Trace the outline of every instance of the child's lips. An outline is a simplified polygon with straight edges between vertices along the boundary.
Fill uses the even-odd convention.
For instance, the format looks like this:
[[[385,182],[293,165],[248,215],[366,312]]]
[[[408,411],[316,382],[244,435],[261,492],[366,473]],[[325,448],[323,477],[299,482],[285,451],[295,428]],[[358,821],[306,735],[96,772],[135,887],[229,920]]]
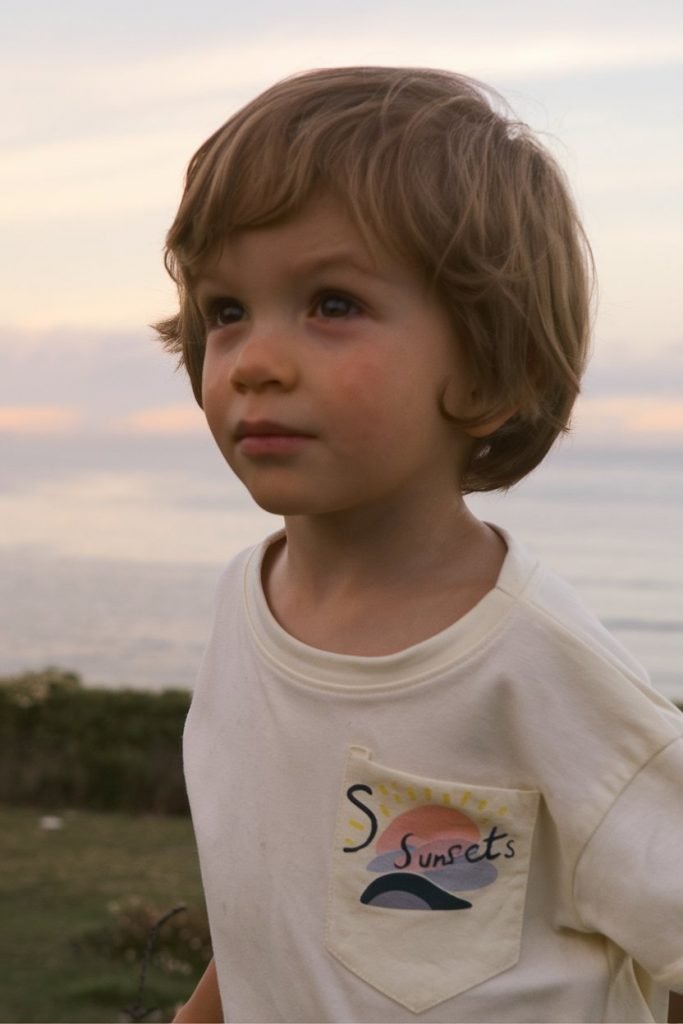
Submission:
[[[248,455],[288,454],[293,453],[312,440],[313,435],[300,429],[274,421],[266,420],[257,420],[251,421],[243,420],[238,422],[234,432],[234,438],[242,453]]]

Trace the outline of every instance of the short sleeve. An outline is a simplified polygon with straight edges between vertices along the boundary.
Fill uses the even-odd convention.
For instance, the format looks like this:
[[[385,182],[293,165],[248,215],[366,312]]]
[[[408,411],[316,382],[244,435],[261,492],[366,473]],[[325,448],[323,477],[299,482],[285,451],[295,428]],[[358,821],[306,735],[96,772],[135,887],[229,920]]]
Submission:
[[[657,982],[677,991],[683,991],[683,737],[666,747],[642,768],[616,800],[583,851],[575,875],[575,896],[577,910],[586,927],[608,937],[645,968]]]

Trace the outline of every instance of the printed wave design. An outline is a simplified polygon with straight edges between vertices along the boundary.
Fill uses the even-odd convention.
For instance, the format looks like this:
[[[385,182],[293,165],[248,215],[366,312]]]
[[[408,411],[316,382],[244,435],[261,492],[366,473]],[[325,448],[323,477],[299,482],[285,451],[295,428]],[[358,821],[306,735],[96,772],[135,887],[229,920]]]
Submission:
[[[487,861],[473,862],[467,861],[462,853],[454,859],[452,864],[447,863],[432,869],[420,867],[420,856],[424,862],[433,852],[433,846],[425,853],[424,847],[408,846],[412,853],[411,871],[417,869],[422,877],[429,879],[449,891],[475,890],[492,884],[497,879],[497,871],[494,865]],[[381,873],[394,871],[397,865],[405,861],[406,857],[403,850],[395,850],[375,858],[366,866],[369,871]],[[452,850],[452,845],[448,848]]]
[[[444,910],[470,909],[472,904],[445,891],[424,877],[408,873],[395,872],[376,879],[367,887],[361,896],[361,902],[368,905],[393,909]]]

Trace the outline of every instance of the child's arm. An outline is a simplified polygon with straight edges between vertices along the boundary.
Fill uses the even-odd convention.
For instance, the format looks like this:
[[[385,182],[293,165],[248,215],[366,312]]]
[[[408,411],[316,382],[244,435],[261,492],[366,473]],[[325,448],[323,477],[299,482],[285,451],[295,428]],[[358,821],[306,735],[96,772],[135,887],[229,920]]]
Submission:
[[[213,958],[190,998],[175,1016],[173,1024],[223,1024],[223,1014],[218,985],[215,963]]]
[[[680,1024],[683,1020],[683,995],[671,991],[669,1002],[669,1009],[668,1020],[669,1024]]]

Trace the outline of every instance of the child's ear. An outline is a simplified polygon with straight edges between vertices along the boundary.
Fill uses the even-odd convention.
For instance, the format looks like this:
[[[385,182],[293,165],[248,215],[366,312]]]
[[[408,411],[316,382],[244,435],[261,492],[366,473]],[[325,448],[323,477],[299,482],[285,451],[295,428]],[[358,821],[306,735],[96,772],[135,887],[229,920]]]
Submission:
[[[472,390],[463,407],[462,398],[458,404],[457,396],[452,401],[451,388],[452,383],[450,380],[444,389],[441,398],[441,407],[446,416],[473,417],[480,413],[484,404],[483,398],[477,389]],[[515,406],[504,409],[486,419],[484,423],[475,426],[463,428],[466,434],[475,439],[481,439],[489,436],[505,424],[519,411]]]
[[[494,433],[514,416],[516,411],[515,409],[507,409],[488,419],[485,423],[470,427],[465,427],[465,432],[471,437],[477,439],[481,439],[489,436]]]

